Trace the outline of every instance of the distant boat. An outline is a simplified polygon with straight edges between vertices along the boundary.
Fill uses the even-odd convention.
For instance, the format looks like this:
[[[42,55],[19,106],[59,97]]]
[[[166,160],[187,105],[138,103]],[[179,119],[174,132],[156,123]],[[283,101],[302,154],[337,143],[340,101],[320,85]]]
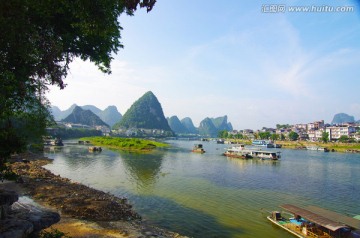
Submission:
[[[340,214],[315,206],[309,206],[305,208],[298,207],[290,204],[285,204],[280,206],[288,212],[284,212],[290,215],[286,217],[278,211],[273,211],[270,216],[267,217],[268,220],[292,234],[300,238],[360,238],[360,220]]]
[[[276,146],[273,143],[267,140],[253,140],[252,143],[252,145],[257,146],[263,146],[267,148],[273,148]]]
[[[95,146],[92,146],[88,147],[89,152],[101,152],[102,150],[102,148],[100,147]]]
[[[203,146],[202,144],[195,144],[192,150],[192,152],[199,153],[205,153],[205,149],[204,151]]]
[[[311,146],[306,146],[306,149],[309,150],[318,151],[329,152],[329,149],[325,147]]]

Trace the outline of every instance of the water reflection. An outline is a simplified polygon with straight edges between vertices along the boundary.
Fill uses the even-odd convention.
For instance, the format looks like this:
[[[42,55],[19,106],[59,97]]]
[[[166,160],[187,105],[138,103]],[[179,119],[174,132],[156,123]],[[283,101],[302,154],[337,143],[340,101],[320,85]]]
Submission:
[[[270,160],[252,159],[240,159],[236,158],[226,157],[228,162],[229,162],[235,165],[239,168],[242,169],[246,169],[248,166],[257,165],[261,166],[262,165],[279,166],[281,165],[280,161],[274,160]]]
[[[137,189],[144,190],[144,191],[150,189],[155,185],[161,170],[162,163],[165,152],[158,151],[153,153],[146,154],[119,152],[122,159],[123,164],[126,169],[126,173],[132,177],[131,181],[136,184]]]

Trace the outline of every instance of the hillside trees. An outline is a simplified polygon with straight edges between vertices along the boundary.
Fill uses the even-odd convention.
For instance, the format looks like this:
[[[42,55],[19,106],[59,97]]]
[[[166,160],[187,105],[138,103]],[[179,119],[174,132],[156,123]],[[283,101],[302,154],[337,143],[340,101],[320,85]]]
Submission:
[[[66,86],[63,80],[67,75],[69,65],[76,57],[93,62],[103,73],[111,73],[110,63],[112,59],[112,54],[117,52],[123,46],[120,41],[120,33],[122,29],[118,20],[121,13],[132,15],[138,6],[143,7],[150,11],[157,0],[96,0],[92,1],[82,0],[50,0],[46,1],[28,0],[13,0],[11,1],[0,1],[0,132],[0,165],[12,153],[23,149],[27,139],[20,133],[19,124],[30,124],[30,121],[24,120],[24,114],[29,118],[41,111],[39,119],[45,121],[49,118],[44,113],[47,108],[45,99],[41,97],[49,84],[56,85],[62,90]],[[45,123],[36,124],[42,127]]]

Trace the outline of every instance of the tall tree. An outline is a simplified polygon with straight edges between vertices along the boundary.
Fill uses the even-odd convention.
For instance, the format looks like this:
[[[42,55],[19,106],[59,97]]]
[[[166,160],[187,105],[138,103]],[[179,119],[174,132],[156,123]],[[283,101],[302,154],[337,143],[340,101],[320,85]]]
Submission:
[[[110,63],[112,59],[112,54],[117,52],[123,46],[120,41],[120,33],[122,29],[118,20],[121,13],[132,15],[138,6],[143,7],[150,11],[157,0],[49,0],[45,1],[31,0],[12,0],[10,1],[0,1],[0,132],[0,165],[11,153],[23,148],[24,139],[16,128],[15,121],[22,120],[21,112],[32,113],[38,113],[30,109],[45,101],[38,97],[50,84],[57,85],[61,90],[66,86],[63,81],[69,69],[69,65],[76,57],[93,62],[102,72],[111,73]]]

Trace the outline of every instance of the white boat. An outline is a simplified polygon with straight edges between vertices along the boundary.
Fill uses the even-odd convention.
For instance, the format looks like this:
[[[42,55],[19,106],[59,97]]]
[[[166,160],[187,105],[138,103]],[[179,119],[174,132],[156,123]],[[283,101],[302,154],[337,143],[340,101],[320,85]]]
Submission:
[[[287,218],[278,211],[273,211],[270,216],[267,217],[268,220],[297,237],[302,238],[356,238],[360,237],[360,220],[333,212],[319,207],[311,206],[304,208],[299,207],[289,204],[279,206],[289,212],[291,216]]]
[[[306,146],[306,149],[309,150],[318,151],[329,152],[329,149],[325,147],[313,146]]]
[[[240,158],[247,159],[254,158],[251,155],[251,151],[245,149],[245,145],[242,145],[242,144],[238,146],[234,146],[227,149],[223,154],[225,156],[233,158]]]
[[[222,154],[228,157],[241,158],[247,158],[245,159],[253,158],[264,159],[277,160],[281,158],[280,152],[274,151],[259,150],[251,149],[247,149],[246,150],[245,145],[241,144],[241,145],[228,148],[224,154]]]
[[[280,152],[278,151],[268,151],[258,150],[254,150],[253,152],[252,150],[251,156],[254,158],[264,159],[277,160],[281,158]]]
[[[253,140],[252,143],[252,145],[257,146],[262,146],[268,148],[274,148],[275,146],[271,141],[265,140]]]

